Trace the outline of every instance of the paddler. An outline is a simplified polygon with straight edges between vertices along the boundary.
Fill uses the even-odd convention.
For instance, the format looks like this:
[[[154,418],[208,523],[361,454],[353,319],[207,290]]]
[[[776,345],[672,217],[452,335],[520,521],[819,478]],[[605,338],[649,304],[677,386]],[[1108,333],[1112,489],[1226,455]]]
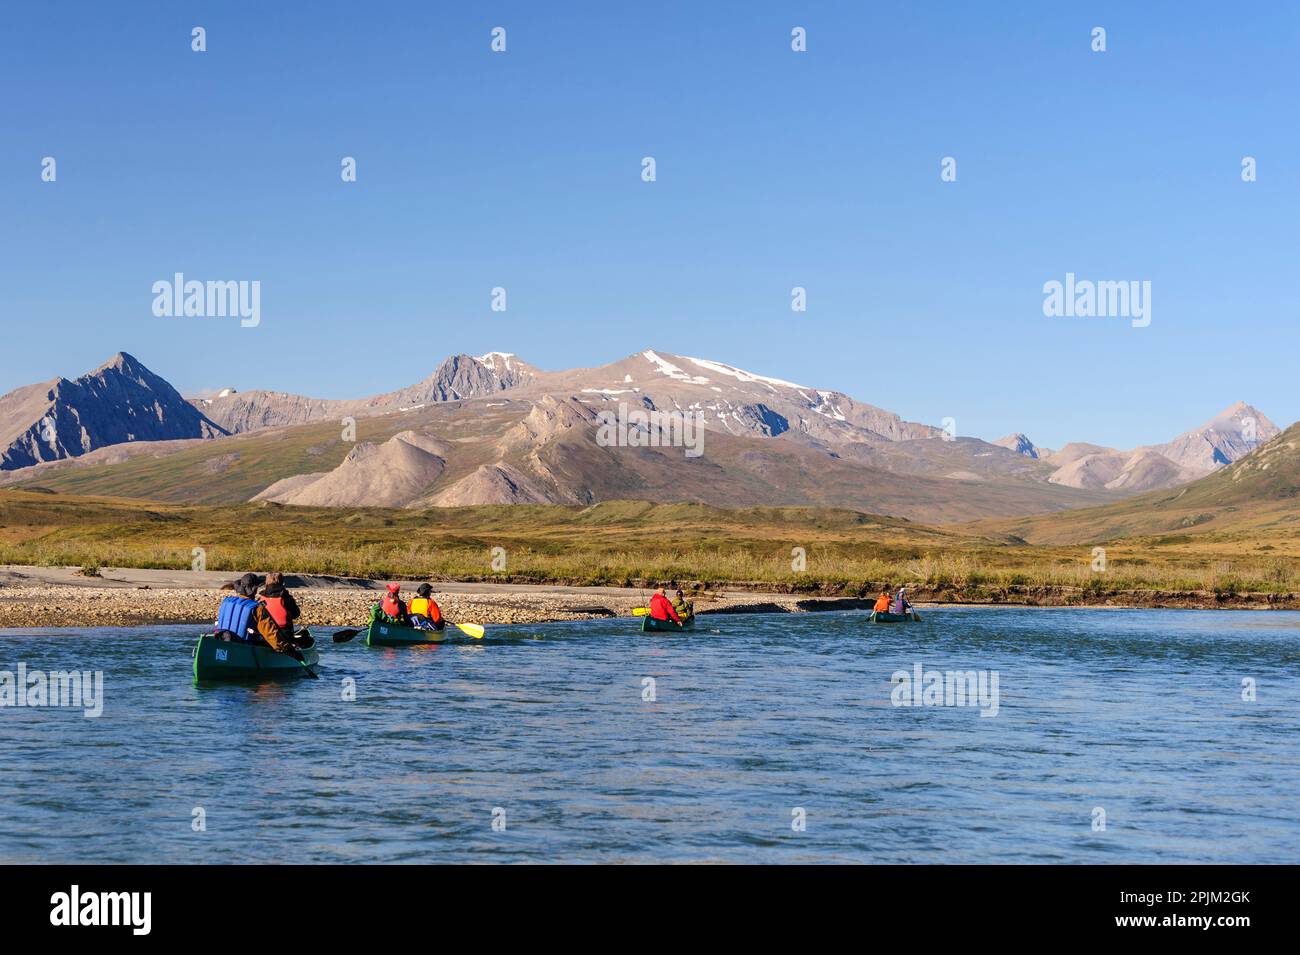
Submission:
[[[682,622],[687,622],[694,615],[693,604],[686,601],[683,591],[680,589],[675,590],[675,597],[672,601],[673,608],[677,613]]]
[[[294,636],[294,623],[301,615],[301,611],[294,597],[283,585],[283,575],[279,572],[269,572],[258,598],[270,614],[284,640],[296,643]]]
[[[655,589],[649,603],[649,614],[653,619],[663,621],[671,620],[681,626],[682,622],[677,612],[665,594],[665,587],[661,583]]]
[[[888,586],[885,586],[874,604],[873,611],[879,613],[888,613],[891,602],[891,598]]]
[[[431,584],[423,583],[416,589],[417,596],[411,600],[408,609],[412,624],[417,628],[421,629],[444,630],[446,625],[439,606],[431,596],[432,591]]]
[[[252,573],[246,573],[233,584],[234,594],[223,599],[220,605],[214,631],[218,638],[229,641],[256,643],[264,643],[277,652],[284,653],[300,660],[304,658],[293,642],[291,628],[287,638],[281,635],[280,629],[266,605],[256,598],[258,589],[266,579]]]
[[[405,602],[400,599],[400,585],[396,583],[388,583],[385,598],[372,607],[371,620],[401,626],[410,626],[411,622],[408,609]]]
[[[905,586],[901,586],[890,605],[889,612],[898,615],[905,615],[912,609],[911,605],[907,600],[905,594]]]
[[[234,594],[224,597],[219,606],[218,614],[214,626],[214,633],[218,638],[226,641],[251,642],[254,633],[253,616],[260,606],[255,598],[258,586],[264,581],[257,576],[248,572],[228,587],[234,590]]]

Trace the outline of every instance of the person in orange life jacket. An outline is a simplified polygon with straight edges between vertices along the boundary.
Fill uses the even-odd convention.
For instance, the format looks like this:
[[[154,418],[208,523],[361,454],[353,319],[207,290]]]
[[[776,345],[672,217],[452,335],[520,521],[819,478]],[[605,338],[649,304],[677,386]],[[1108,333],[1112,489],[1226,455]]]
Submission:
[[[900,587],[890,605],[889,612],[894,614],[901,615],[908,613],[912,608],[905,596],[905,587]]]
[[[444,630],[446,625],[439,606],[431,597],[432,589],[429,583],[423,583],[416,589],[417,596],[410,601],[408,610],[412,624],[417,628],[423,629]]]
[[[650,616],[654,619],[663,621],[671,619],[680,626],[682,622],[677,612],[665,594],[665,589],[663,585],[658,585],[655,590],[649,602],[649,608]]]
[[[267,574],[265,583],[258,598],[265,606],[279,629],[283,639],[294,641],[294,623],[302,614],[294,597],[283,585],[283,575],[278,572],[272,572]]]
[[[883,613],[889,611],[891,600],[888,586],[886,586],[877,599],[873,608],[873,612]]]
[[[400,600],[400,584],[391,583],[387,585],[386,597],[372,607],[371,622],[378,621],[403,626],[409,626],[411,622],[408,609],[404,601]]]
[[[265,644],[275,650],[302,660],[302,654],[290,639],[286,639],[281,636],[279,627],[265,604],[256,599],[257,589],[265,579],[249,572],[233,584],[235,594],[224,598],[220,605],[214,631],[219,640]]]

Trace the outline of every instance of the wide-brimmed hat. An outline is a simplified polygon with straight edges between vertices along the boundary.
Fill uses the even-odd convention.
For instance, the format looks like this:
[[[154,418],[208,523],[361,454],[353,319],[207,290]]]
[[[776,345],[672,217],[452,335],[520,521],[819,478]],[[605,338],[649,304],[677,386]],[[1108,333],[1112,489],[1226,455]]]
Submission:
[[[422,583],[416,590],[417,595],[423,597],[427,597],[432,591],[431,585],[427,583]]]
[[[265,578],[256,574],[250,572],[243,575],[234,583],[234,588],[236,592],[246,596],[252,596],[255,591],[259,587],[265,582]]]

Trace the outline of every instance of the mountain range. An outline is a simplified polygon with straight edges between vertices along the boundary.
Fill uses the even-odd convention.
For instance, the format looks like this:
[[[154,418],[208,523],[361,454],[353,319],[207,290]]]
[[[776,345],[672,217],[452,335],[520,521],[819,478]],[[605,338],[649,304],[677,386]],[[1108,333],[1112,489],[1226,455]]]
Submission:
[[[1165,444],[1122,451],[1079,442],[1048,452],[1020,433],[997,442],[959,437],[836,392],[757,374],[714,360],[646,350],[600,367],[546,372],[508,353],[448,356],[424,381],[396,391],[356,400],[322,399],[276,391],[234,391],[188,400],[126,353],[80,379],[27,386],[0,398],[0,449],[4,483],[32,483],[96,493],[208,502],[250,500],[299,505],[416,507],[509,503],[583,503],[620,498],[739,505],[806,504],[841,506],[936,523],[1013,516],[1087,506],[1196,480],[1238,459],[1279,432],[1263,414],[1242,402]],[[703,455],[692,459],[679,447],[610,446],[596,439],[602,421],[635,413],[687,414],[703,423]],[[357,441],[346,436],[346,419],[354,421]],[[633,427],[647,437],[661,424]]]
[[[18,388],[0,397],[0,470],[23,468],[43,462],[78,456],[100,447],[129,442],[192,438],[214,438],[228,433],[181,396],[168,382],[156,375],[131,356],[121,352],[100,367],[73,380],[62,378]]]
[[[1047,480],[1070,487],[1127,491],[1140,491],[1188,483],[1238,459],[1278,434],[1281,430],[1258,410],[1244,402],[1237,402],[1202,425],[1163,444],[1124,451],[1086,443],[1070,443],[1058,451],[1037,447],[1025,434],[1016,433],[993,443],[1055,467]]]
[[[1146,553],[1160,547],[1167,553],[1211,543],[1223,554],[1295,554],[1300,528],[1300,424],[1294,424],[1247,455],[1187,485],[1127,497],[1104,506],[976,523],[963,528],[966,532],[1016,543],[1054,546],[1126,540]]]

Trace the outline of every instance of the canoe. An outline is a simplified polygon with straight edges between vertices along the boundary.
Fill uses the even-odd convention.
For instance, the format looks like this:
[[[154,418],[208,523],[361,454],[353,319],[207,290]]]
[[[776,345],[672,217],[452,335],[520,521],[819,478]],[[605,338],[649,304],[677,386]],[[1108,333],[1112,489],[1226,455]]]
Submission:
[[[678,625],[670,620],[660,621],[648,615],[641,617],[642,623],[641,632],[680,632],[693,630],[695,625],[695,616],[690,616],[684,625]]]
[[[367,646],[405,646],[430,644],[444,642],[452,629],[449,624],[443,631],[405,627],[397,625],[376,622],[372,622],[367,632]]]
[[[903,614],[897,614],[886,612],[873,611],[870,617],[872,622],[881,623],[916,622],[920,619],[913,610]]]
[[[314,646],[302,649],[303,663],[286,654],[279,653],[266,646],[219,640],[213,635],[203,634],[193,650],[193,672],[195,682],[251,680],[263,680],[307,677],[306,667],[315,668],[319,662],[319,652]]]

